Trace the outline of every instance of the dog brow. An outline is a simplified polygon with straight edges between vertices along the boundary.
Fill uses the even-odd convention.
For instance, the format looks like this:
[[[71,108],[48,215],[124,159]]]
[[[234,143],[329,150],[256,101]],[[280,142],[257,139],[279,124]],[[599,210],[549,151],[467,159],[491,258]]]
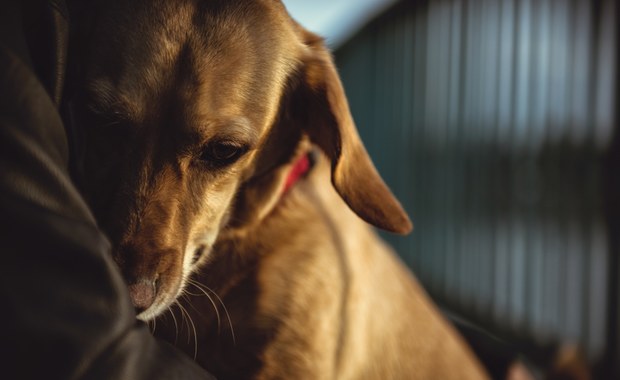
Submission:
[[[203,136],[208,140],[230,140],[253,146],[257,145],[260,138],[260,133],[247,118],[241,116],[230,118],[209,120],[198,128],[198,135]]]
[[[98,80],[90,83],[86,88],[86,93],[87,103],[89,107],[94,112],[101,115],[113,115],[118,118],[131,121],[139,121],[142,113],[141,107],[134,101],[130,101],[131,97],[122,95],[112,84],[104,80]]]

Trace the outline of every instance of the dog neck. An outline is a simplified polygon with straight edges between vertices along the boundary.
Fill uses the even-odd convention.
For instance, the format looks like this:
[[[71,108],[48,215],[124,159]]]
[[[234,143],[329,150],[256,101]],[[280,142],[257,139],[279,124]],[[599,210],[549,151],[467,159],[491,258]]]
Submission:
[[[284,184],[284,189],[281,195],[285,195],[301,178],[305,177],[312,168],[314,163],[312,156],[312,151],[302,155],[295,163],[291,169],[288,175]]]
[[[282,204],[287,195],[306,177],[311,173],[320,153],[305,140],[300,145],[289,163],[271,171],[266,175],[258,177],[244,185],[237,200],[237,204],[230,219],[231,223],[220,232],[219,240],[240,239],[253,231],[275,209]]]

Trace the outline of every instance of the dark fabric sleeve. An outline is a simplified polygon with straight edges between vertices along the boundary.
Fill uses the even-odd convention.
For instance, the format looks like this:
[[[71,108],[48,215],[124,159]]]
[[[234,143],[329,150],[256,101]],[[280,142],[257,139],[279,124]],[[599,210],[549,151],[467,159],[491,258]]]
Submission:
[[[212,379],[209,375],[177,350],[154,338],[143,323],[137,321],[123,282],[109,255],[110,247],[67,174],[67,143],[63,126],[50,95],[34,74],[22,36],[18,1],[3,1],[0,16],[0,347],[1,378],[10,379]]]

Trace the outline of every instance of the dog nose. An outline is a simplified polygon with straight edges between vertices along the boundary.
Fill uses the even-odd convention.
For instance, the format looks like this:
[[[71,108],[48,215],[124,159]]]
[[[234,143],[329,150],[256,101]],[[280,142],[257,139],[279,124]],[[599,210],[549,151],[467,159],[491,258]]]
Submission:
[[[129,284],[128,286],[130,298],[138,314],[147,309],[152,305],[155,299],[156,291],[156,286],[155,281],[142,280]]]

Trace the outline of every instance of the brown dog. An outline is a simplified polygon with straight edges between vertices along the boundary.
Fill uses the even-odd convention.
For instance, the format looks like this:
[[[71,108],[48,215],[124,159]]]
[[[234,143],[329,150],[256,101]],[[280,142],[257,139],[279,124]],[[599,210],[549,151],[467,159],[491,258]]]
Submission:
[[[220,378],[345,379],[481,379],[486,375],[452,328],[446,323],[409,272],[363,220],[392,232],[405,233],[412,229],[408,218],[375,170],[357,134],[332,60],[321,40],[292,21],[279,0],[120,0],[102,3],[78,31],[85,39],[79,49],[84,64],[76,68],[74,109],[88,140],[83,189],[115,247],[114,255],[124,275],[140,318],[147,321],[166,311],[186,289],[181,304],[193,321],[198,361]],[[163,330],[159,322],[156,333],[174,340],[174,313]],[[195,348],[192,342],[185,348],[194,355]],[[201,288],[210,298],[194,294]],[[202,269],[190,280],[195,269]]]

